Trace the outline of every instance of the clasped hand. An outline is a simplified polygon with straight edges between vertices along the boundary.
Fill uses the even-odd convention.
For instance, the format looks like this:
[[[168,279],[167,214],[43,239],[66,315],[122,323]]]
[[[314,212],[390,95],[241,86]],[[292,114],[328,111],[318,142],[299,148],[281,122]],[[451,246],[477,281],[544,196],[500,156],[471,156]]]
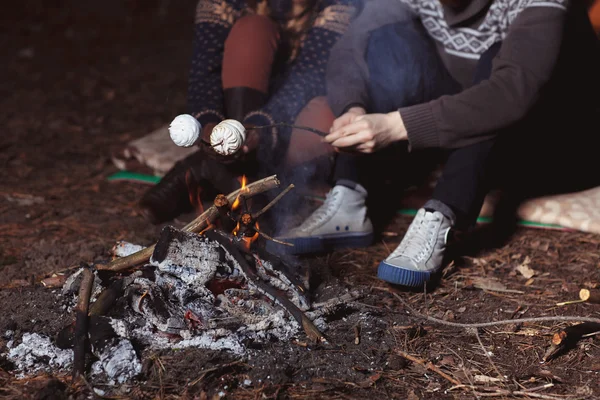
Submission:
[[[324,139],[325,142],[330,143],[336,150],[365,153],[372,153],[389,145],[394,142],[407,139],[407,135],[405,127],[399,112],[397,111],[385,114],[366,114],[365,110],[359,107],[353,107],[344,114],[335,120],[328,135]]]

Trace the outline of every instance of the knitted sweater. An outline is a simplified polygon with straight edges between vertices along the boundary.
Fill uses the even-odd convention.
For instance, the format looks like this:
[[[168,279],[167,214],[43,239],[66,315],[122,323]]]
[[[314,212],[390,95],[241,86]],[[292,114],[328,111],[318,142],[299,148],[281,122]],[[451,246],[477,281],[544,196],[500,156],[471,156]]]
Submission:
[[[370,32],[384,25],[417,17],[436,44],[439,54],[449,72],[464,89],[457,94],[441,97],[432,101],[399,109],[407,131],[411,149],[434,147],[449,148],[462,147],[494,136],[499,130],[520,120],[537,102],[542,91],[553,75],[559,55],[565,46],[590,45],[579,53],[591,55],[598,51],[597,40],[589,40],[594,34],[591,29],[586,29],[586,18],[568,18],[569,0],[473,0],[464,10],[457,12],[444,6],[438,0],[370,0],[332,51],[328,71],[328,98],[335,114],[339,115],[352,105],[361,105],[369,111],[370,107],[367,88],[368,74],[364,54]],[[502,42],[499,53],[494,59],[490,78],[472,86],[473,73],[479,58],[493,43]],[[579,24],[569,43],[562,42],[569,24]],[[583,58],[571,59],[571,63],[581,63]]]

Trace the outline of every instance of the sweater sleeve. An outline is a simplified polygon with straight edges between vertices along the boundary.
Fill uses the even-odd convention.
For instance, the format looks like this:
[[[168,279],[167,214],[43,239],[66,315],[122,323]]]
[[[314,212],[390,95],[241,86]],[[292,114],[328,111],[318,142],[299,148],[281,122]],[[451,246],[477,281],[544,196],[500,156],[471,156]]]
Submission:
[[[550,78],[557,60],[562,40],[566,11],[565,7],[530,6],[516,17],[503,41],[498,54],[493,61],[490,78],[479,83],[455,95],[443,96],[430,102],[403,108],[399,110],[407,130],[410,149],[428,148],[432,147],[453,148],[461,147],[493,137],[497,131],[516,122],[525,116],[538,99],[540,91]]]
[[[409,6],[397,0],[367,0],[362,11],[350,25],[346,32],[332,48],[327,68],[327,93],[328,101],[335,115],[339,116],[352,106],[360,106],[368,110],[370,103],[367,84],[368,80],[368,69],[365,56],[370,33],[378,28],[391,23],[404,21],[416,17],[416,15]]]

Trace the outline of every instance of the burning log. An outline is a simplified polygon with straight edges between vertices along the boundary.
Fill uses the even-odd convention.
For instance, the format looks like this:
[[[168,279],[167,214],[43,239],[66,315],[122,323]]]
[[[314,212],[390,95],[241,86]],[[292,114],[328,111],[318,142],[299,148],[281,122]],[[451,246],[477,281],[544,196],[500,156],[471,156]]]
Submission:
[[[76,310],[76,318],[74,336],[74,353],[72,379],[75,380],[79,375],[83,375],[85,369],[86,341],[88,332],[88,310],[94,279],[94,274],[89,266],[83,269],[83,278],[81,282]]]
[[[226,196],[222,194],[218,194],[215,198],[213,203],[217,210],[220,218],[219,219],[221,223],[222,230],[230,232],[235,228],[236,223],[235,219],[231,215],[231,204]]]
[[[579,293],[579,296],[581,300],[587,302],[596,304],[600,304],[600,291],[596,290],[585,289],[581,289]]]
[[[155,245],[152,245],[129,256],[116,259],[105,265],[98,264],[96,268],[100,270],[122,271],[145,262],[149,260],[154,251]],[[278,187],[280,183],[275,174],[271,176],[249,184],[243,189],[239,189],[229,194],[227,197],[228,202],[233,202],[243,193],[245,197],[250,197]],[[183,228],[184,231],[198,233],[205,229],[209,225],[218,217],[220,211],[213,205],[198,217]]]

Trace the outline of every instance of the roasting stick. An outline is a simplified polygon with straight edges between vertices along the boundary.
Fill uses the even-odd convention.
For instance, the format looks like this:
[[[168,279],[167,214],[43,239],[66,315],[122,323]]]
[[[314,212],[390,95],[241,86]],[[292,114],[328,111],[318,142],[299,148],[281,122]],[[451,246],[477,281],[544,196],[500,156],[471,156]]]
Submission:
[[[118,258],[105,265],[101,264],[96,265],[96,268],[100,270],[123,271],[140,264],[148,261],[152,255],[156,244],[154,244],[126,257]],[[278,187],[280,182],[275,174],[249,184],[243,189],[239,189],[226,196],[230,203],[233,203],[238,196],[243,193],[245,197],[250,197]],[[203,213],[188,224],[182,230],[184,231],[198,233],[204,229],[219,216],[219,210],[213,205]]]

